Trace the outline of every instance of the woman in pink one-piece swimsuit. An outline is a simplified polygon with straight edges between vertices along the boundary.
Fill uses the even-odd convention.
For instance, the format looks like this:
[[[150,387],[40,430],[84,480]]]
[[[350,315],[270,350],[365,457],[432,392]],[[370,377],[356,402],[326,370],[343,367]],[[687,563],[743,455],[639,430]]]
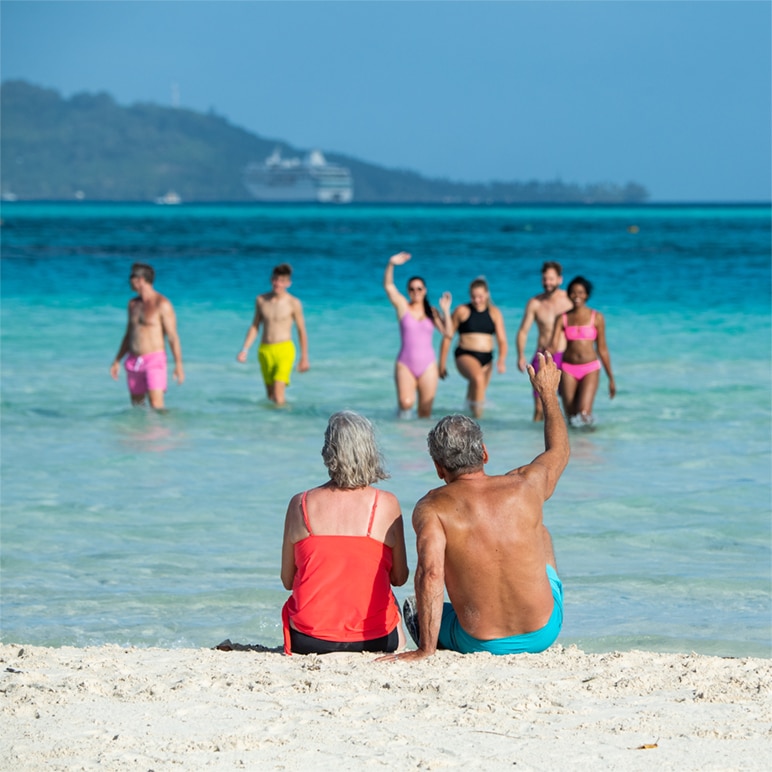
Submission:
[[[433,341],[433,334],[435,329],[444,335],[452,334],[450,326],[451,295],[445,292],[440,299],[441,311],[431,306],[427,298],[426,285],[422,278],[416,276],[407,281],[409,299],[400,293],[394,283],[394,266],[404,264],[412,256],[406,252],[400,252],[390,258],[385,270],[383,286],[389,299],[397,312],[402,345],[395,366],[395,377],[400,415],[408,416],[414,405],[418,393],[418,405],[417,412],[419,417],[430,417],[439,377]]]

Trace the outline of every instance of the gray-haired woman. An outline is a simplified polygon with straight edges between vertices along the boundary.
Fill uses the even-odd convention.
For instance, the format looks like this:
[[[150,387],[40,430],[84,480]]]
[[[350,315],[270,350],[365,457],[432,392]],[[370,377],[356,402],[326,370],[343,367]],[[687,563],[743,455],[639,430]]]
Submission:
[[[286,513],[282,554],[281,578],[285,588],[293,592],[282,610],[285,653],[326,653],[334,651],[367,651],[392,652],[405,645],[398,604],[390,587],[405,584],[409,574],[400,505],[393,494],[373,488],[372,484],[387,477],[370,421],[355,412],[345,411],[332,414],[327,425],[322,456],[331,480],[316,488],[297,494],[291,499]]]

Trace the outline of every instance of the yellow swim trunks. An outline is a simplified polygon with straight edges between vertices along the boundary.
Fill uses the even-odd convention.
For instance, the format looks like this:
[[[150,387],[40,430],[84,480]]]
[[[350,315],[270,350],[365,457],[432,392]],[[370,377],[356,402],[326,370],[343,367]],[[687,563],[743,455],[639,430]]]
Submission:
[[[278,381],[290,385],[290,377],[296,354],[295,344],[292,340],[269,344],[260,344],[258,348],[258,359],[265,384],[269,386]]]

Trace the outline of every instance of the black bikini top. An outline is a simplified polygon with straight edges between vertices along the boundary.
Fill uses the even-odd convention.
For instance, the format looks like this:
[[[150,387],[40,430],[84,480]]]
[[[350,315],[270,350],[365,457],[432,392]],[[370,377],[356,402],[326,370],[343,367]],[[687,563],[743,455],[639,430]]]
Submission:
[[[460,334],[471,333],[481,333],[493,335],[495,331],[495,326],[487,307],[482,311],[476,311],[471,303],[467,305],[470,310],[470,314],[468,318],[459,324],[458,330]]]

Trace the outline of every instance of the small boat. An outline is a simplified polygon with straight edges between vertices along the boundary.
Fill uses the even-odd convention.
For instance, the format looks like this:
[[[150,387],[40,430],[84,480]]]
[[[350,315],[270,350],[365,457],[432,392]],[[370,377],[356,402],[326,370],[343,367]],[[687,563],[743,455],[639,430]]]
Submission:
[[[155,203],[161,205],[178,205],[182,203],[181,197],[174,191],[170,190],[163,196],[159,197],[155,199]]]

